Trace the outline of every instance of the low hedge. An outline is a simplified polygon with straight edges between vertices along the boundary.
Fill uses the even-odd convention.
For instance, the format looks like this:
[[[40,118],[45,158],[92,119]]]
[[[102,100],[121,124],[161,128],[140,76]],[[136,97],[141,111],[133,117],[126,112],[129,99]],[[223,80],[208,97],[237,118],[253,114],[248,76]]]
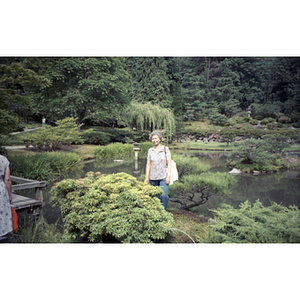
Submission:
[[[93,129],[92,131],[85,133],[83,133],[82,136],[86,144],[106,145],[112,143],[120,143],[127,144],[135,142],[140,142],[147,141],[148,139],[148,135],[146,136],[139,132],[134,132],[127,130],[118,130],[120,129],[108,130],[102,131]]]

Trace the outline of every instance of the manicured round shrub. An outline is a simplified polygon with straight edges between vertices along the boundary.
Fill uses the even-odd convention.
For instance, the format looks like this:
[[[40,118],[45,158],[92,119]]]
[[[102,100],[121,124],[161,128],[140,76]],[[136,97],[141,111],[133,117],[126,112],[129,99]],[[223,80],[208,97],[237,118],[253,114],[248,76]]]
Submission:
[[[286,124],[286,123],[290,123],[291,122],[291,118],[285,116],[281,116],[280,118],[279,116],[278,122]]]
[[[84,140],[84,143],[89,144],[101,145],[105,145],[109,143],[111,139],[111,134],[99,131],[90,131],[86,133],[81,134]]]
[[[268,117],[270,118],[265,118],[262,120],[261,121],[261,125],[266,125],[270,123],[274,123],[276,120],[272,118]]]
[[[250,119],[249,122],[251,125],[258,125],[258,120],[254,119]]]
[[[92,242],[101,242],[108,236],[113,238],[122,243],[152,243],[158,240],[164,240],[171,237],[173,233],[174,223],[173,215],[165,211],[159,199],[155,196],[163,193],[160,187],[154,187],[149,184],[139,181],[134,177],[125,173],[121,173],[106,175],[98,173],[89,172],[85,178],[74,180],[70,179],[64,180],[56,184],[51,190],[51,202],[56,206],[60,206],[63,217],[65,230],[64,237],[68,240],[75,241],[80,240]]]

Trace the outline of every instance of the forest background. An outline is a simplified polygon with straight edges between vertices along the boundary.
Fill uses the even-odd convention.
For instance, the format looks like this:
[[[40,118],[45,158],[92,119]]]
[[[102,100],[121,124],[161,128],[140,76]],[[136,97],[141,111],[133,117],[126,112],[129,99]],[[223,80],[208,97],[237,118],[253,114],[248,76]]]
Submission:
[[[7,133],[17,129],[27,121],[34,120],[41,122],[42,117],[47,116],[47,124],[68,116],[82,117],[83,122],[91,122],[108,121],[111,125],[115,119],[119,127],[125,121],[121,112],[132,100],[157,104],[157,99],[163,99],[160,105],[169,109],[181,120],[191,120],[211,116],[215,113],[223,114],[227,118],[236,112],[246,110],[250,105],[259,107],[260,115],[252,108],[252,117],[259,119],[267,116],[291,118],[291,122],[297,122],[299,111],[299,59],[295,57],[206,57],[77,57],[67,58],[1,57],[1,121],[0,128]],[[44,294],[46,281],[56,287],[77,282],[90,288],[74,292],[66,290],[67,295],[78,296],[94,295],[98,290],[100,279],[108,292],[116,294],[115,287],[117,282],[123,295],[128,293],[133,298],[140,298],[142,291],[132,292],[132,281],[144,291],[153,280],[153,274],[157,275],[155,281],[164,283],[162,292],[169,296],[192,297],[206,294],[217,299],[229,292],[232,299],[241,299],[241,289],[247,289],[254,276],[262,297],[273,295],[273,298],[294,296],[297,291],[297,276],[286,276],[278,282],[278,273],[293,274],[297,268],[298,246],[290,247],[286,245],[274,246],[251,245],[247,248],[236,247],[231,245],[191,247],[181,246],[169,248],[155,247],[141,249],[129,247],[121,250],[117,247],[71,247],[52,247],[45,250],[44,245],[37,247],[22,247],[16,244],[16,247],[6,247],[4,253],[5,257],[19,257],[20,253],[26,258],[13,267],[9,259],[4,266],[6,280],[3,284],[10,289],[14,289],[16,282],[11,280],[16,270],[24,269],[29,276],[18,283],[21,288],[13,295],[24,296],[24,291],[35,277],[37,295]],[[177,289],[174,285],[179,274],[192,275],[183,289]],[[42,262],[44,276],[36,277],[36,269],[28,266],[28,260]],[[157,75],[152,78],[146,69],[141,68],[143,62],[152,62],[153,73]],[[97,276],[81,276],[77,274],[93,274],[96,270],[101,270]],[[257,296],[257,289],[252,289],[247,298]],[[227,279],[217,280],[218,274],[226,274]],[[158,84],[153,92],[149,83]],[[199,279],[202,283],[199,291],[191,287],[199,286]],[[188,257],[183,264],[181,258],[183,254]],[[232,289],[232,279],[239,288]],[[195,270],[201,270],[203,275],[195,274]],[[227,110],[227,105],[231,106],[233,111]],[[165,97],[159,98],[154,92]],[[157,270],[165,270],[158,275]],[[58,274],[54,280],[53,274]],[[238,61],[242,64],[233,64]],[[107,111],[101,115],[96,114]]]
[[[136,126],[136,120],[125,113],[128,107],[134,107],[133,111],[143,114],[142,105],[149,104],[174,115],[177,131],[182,122],[209,119],[213,116],[226,123],[232,116],[250,109],[252,118],[259,120],[270,118],[283,123],[298,123],[300,116],[300,57],[294,57],[147,57],[0,57],[0,87],[1,133],[5,134],[25,126],[30,121],[40,122],[46,116],[47,123],[54,124],[57,120],[72,116],[78,119],[78,124],[101,125],[113,128],[117,127]]]
[[[32,1],[27,2],[5,2],[2,6],[4,13],[0,21],[3,29],[1,49],[2,55],[27,56],[44,54],[61,55],[88,55],[93,56],[95,52],[101,55],[180,55],[248,55],[298,55],[297,29],[298,13],[294,3],[273,3],[258,1],[243,4],[232,1],[197,2],[189,1],[183,4],[164,2],[155,2],[136,5],[135,1],[100,2],[97,10],[91,1],[82,4],[72,3],[72,10],[69,2],[45,3],[38,6]],[[129,294],[134,299],[139,299],[153,280],[153,271],[156,275],[156,282],[165,282],[157,289],[160,294],[178,298],[200,296],[209,296],[217,299],[229,293],[232,299],[240,299],[242,291],[247,288],[247,299],[257,295],[258,288],[261,297],[271,296],[275,299],[294,296],[297,292],[297,276],[285,276],[278,281],[278,272],[293,275],[299,264],[295,263],[299,247],[281,246],[261,246],[237,247],[226,245],[219,247],[177,247],[167,248],[157,247],[145,248],[129,247],[120,251],[118,247],[88,247],[72,247],[72,251],[67,247],[51,247],[45,250],[44,246],[35,247],[27,245],[23,247],[22,246],[2,248],[3,254],[7,257],[16,257],[21,253],[26,256],[27,260],[18,260],[15,268],[26,270],[27,277],[18,282],[20,288],[16,290],[13,278],[15,271],[10,260],[4,261],[5,287],[14,290],[14,297],[22,296],[34,277],[36,295],[45,294],[45,281],[61,288],[61,293],[77,298],[84,296],[93,296],[98,293],[99,279],[107,292],[122,296]],[[43,265],[43,276],[36,277],[36,268],[28,268],[28,261],[40,261]],[[178,289],[174,285],[179,274],[191,275],[184,288]],[[80,282],[82,286],[90,287],[70,290],[62,287]],[[184,263],[176,264],[184,252],[189,257]],[[253,279],[255,273],[256,288],[249,291],[248,286]],[[78,274],[93,274],[97,268],[102,271],[96,276],[78,276]],[[53,298],[56,288],[52,293],[48,291],[46,297]],[[218,274],[226,274],[225,279],[218,280]],[[195,274],[195,270],[203,270],[205,275]],[[157,270],[162,268],[166,271],[158,274]],[[193,288],[199,285],[201,279],[201,290]],[[133,280],[138,288],[132,289]],[[233,279],[236,288],[232,289]],[[120,288],[116,291],[116,282]]]

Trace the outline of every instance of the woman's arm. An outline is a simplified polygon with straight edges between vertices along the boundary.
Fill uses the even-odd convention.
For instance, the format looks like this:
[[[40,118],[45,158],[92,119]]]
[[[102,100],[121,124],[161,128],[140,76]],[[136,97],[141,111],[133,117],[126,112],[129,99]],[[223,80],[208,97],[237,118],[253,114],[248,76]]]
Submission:
[[[147,160],[146,169],[146,177],[144,181],[146,184],[149,180],[149,177],[151,165],[151,161],[149,160]]]
[[[167,158],[167,162],[168,166],[167,168],[168,172],[167,170],[166,184],[168,185],[170,184],[171,170],[171,157],[169,158]]]
[[[4,181],[7,188],[10,202],[12,202],[11,186],[10,171],[9,167],[7,167],[4,174]]]

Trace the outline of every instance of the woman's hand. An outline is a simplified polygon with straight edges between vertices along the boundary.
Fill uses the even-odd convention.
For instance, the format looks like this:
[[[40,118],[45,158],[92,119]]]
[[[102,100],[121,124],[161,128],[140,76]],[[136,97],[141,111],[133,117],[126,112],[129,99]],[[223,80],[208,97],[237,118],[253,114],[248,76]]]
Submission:
[[[167,181],[165,181],[168,186],[170,183],[170,175],[167,175],[166,180]]]
[[[147,177],[144,181],[144,183],[147,183],[149,180]]]

